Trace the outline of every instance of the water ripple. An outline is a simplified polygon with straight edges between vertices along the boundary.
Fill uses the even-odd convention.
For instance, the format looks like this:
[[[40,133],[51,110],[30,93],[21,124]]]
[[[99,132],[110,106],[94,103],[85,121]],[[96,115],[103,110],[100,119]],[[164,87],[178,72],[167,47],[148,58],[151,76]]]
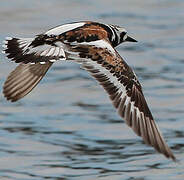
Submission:
[[[30,94],[18,102],[14,103],[7,102],[1,95],[0,112],[0,178],[10,180],[42,180],[46,179],[53,180],[91,180],[95,179],[104,180],[137,180],[172,179],[179,180],[183,179],[184,157],[183,159],[184,144],[183,140],[184,134],[183,127],[184,105],[183,96],[184,98],[183,41],[184,24],[183,19],[183,1],[135,1],[123,1],[119,0],[113,1],[86,1],[82,0],[76,1],[58,0],[50,1],[46,0],[42,3],[34,0],[29,2],[15,0],[13,3],[8,0],[1,3],[0,42],[7,36],[14,35],[30,37],[34,34],[40,33],[53,26],[66,22],[91,19],[108,23],[121,25],[127,29],[134,38],[138,39],[139,43],[125,43],[116,48],[120,54],[135,71],[143,87],[144,93],[153,114],[168,144],[181,162],[174,163],[159,154],[152,148],[145,145],[140,137],[137,137],[121,118],[117,114],[106,93],[86,71],[80,69],[80,65],[67,62],[59,62],[54,64],[38,87]],[[1,61],[0,72],[0,80],[1,88],[9,72],[14,68],[15,64],[4,60],[4,55],[0,54]]]

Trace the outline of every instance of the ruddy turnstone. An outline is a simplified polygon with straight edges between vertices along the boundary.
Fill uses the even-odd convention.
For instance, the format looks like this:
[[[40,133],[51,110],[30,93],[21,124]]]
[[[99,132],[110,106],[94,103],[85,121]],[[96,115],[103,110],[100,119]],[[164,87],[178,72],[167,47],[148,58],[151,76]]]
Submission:
[[[11,72],[6,81],[3,88],[3,92],[7,100],[16,101],[28,94],[40,81],[55,61],[64,60],[70,60],[75,61],[81,64],[83,69],[87,70],[103,87],[109,95],[115,108],[116,108],[119,114],[134,131],[137,135],[142,137],[145,143],[154,147],[159,152],[163,154],[168,158],[175,160],[175,157],[166,143],[158,127],[155,122],[146,102],[141,86],[134,72],[133,71],[118,53],[115,48],[119,44],[127,41],[136,42],[136,40],[127,35],[127,31],[123,28],[115,25],[104,24],[96,22],[85,21],[83,22],[78,22],[62,25],[49,30],[48,31],[33,38],[15,38],[7,37],[3,46],[4,50],[3,51],[9,59],[19,64],[14,71]]]

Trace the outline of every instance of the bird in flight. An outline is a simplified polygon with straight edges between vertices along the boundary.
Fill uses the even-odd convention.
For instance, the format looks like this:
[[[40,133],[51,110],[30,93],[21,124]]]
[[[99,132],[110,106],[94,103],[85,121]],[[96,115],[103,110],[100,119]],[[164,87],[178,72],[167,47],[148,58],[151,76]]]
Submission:
[[[174,160],[176,159],[171,150],[166,143],[160,131],[153,118],[143,94],[142,88],[134,72],[119,54],[115,48],[115,47],[124,42],[137,42],[136,40],[127,35],[127,31],[123,28],[119,26],[99,23],[98,22],[84,21],[82,22],[76,22],[62,25],[49,30],[32,38],[17,38],[7,37],[3,45],[3,51],[9,59],[19,64],[9,75],[5,82],[3,89],[4,96],[9,100],[13,102],[22,98],[30,92],[40,81],[54,62],[62,60],[66,61],[70,60],[81,64],[81,67],[89,72],[103,87],[108,94],[114,106],[117,110],[119,114],[125,121],[128,126],[130,126],[137,135],[142,137],[145,143],[154,147],[157,151]]]

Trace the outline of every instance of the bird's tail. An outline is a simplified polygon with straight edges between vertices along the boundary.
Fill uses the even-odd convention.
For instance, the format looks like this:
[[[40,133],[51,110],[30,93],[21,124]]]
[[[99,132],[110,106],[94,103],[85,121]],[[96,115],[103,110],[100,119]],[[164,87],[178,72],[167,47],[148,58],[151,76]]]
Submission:
[[[3,49],[2,53],[6,54],[7,58],[11,60],[17,62],[15,63],[19,63],[26,60],[21,59],[26,55],[26,54],[29,50],[29,47],[32,42],[35,39],[31,38],[18,38],[6,37],[5,41],[3,41],[3,46],[2,44]]]
[[[40,35],[34,38],[17,38],[7,37],[5,41],[3,41],[3,53],[5,53],[8,59],[12,59],[10,60],[17,62],[15,63],[20,63],[22,62],[26,64],[28,63],[35,64],[37,63],[44,64],[47,62],[54,62],[57,60],[65,60],[66,58],[65,53],[62,47],[58,46],[53,42],[53,44],[50,43],[49,45],[45,39],[45,37]]]

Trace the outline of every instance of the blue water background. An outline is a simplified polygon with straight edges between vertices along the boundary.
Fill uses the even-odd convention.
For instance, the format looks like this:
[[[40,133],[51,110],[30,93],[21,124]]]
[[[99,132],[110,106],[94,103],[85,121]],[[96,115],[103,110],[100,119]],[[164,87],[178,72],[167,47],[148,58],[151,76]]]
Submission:
[[[135,71],[142,85],[147,101],[156,121],[160,128],[167,142],[180,162],[174,163],[158,153],[152,148],[145,145],[140,137],[137,137],[117,114],[104,90],[98,84],[86,71],[81,70],[78,64],[67,62],[58,62],[52,67],[38,87],[34,89],[32,93],[16,103],[7,102],[2,93],[2,86],[9,72],[15,68],[16,64],[7,60],[4,55],[0,53],[0,85],[1,89],[0,100],[0,179],[5,180],[81,180],[167,180],[184,180],[184,50],[184,0],[168,0],[96,0],[34,0],[30,1],[20,0],[0,0],[0,43],[7,36],[31,37],[60,24],[76,21],[91,20],[120,25],[127,29],[130,35],[138,40],[138,43],[128,43],[120,45],[117,49],[121,55]]]

